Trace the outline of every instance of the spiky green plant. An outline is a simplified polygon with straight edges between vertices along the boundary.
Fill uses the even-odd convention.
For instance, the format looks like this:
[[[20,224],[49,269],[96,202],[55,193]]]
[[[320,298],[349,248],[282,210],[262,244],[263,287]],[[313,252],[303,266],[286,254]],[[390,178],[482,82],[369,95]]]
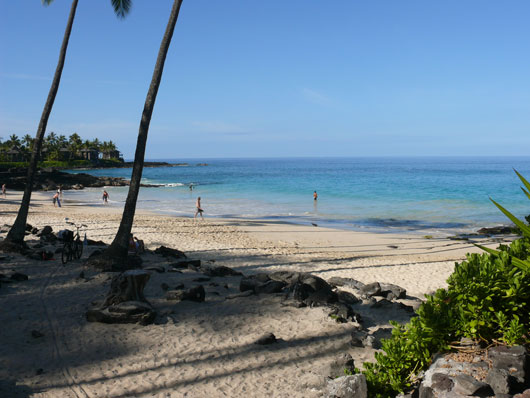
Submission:
[[[429,366],[434,353],[447,350],[451,342],[466,337],[485,342],[510,345],[530,342],[530,241],[530,228],[498,203],[491,201],[519,228],[523,236],[508,245],[502,245],[496,250],[479,246],[488,253],[480,254],[468,254],[465,261],[455,264],[455,270],[448,280],[448,289],[440,289],[419,307],[414,318],[406,325],[393,324],[392,338],[382,341],[382,352],[376,354],[376,363],[364,363],[370,398],[386,398],[411,389],[416,381],[417,373]],[[515,170],[524,185],[523,191],[530,200],[530,183]]]

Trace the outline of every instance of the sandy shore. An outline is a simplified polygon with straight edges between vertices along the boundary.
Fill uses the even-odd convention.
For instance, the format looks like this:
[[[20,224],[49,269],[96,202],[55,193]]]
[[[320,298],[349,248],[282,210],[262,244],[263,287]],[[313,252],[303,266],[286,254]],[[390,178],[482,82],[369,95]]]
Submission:
[[[215,278],[203,283],[206,290],[206,303],[166,301],[160,284],[193,286],[198,273],[153,273],[144,293],[160,315],[154,325],[109,325],[85,322],[84,314],[93,301],[102,299],[108,290],[112,274],[102,274],[84,268],[80,260],[63,267],[59,261],[35,261],[19,255],[3,254],[0,261],[0,273],[8,275],[16,271],[29,275],[29,280],[0,286],[0,393],[25,397],[321,397],[327,365],[340,352],[350,352],[358,367],[373,357],[374,349],[349,347],[352,323],[339,324],[329,317],[326,308],[297,308],[286,306],[283,297],[276,295],[261,295],[227,300],[225,296],[239,292],[239,277]],[[406,289],[410,300],[443,287],[456,262],[462,260],[467,252],[479,252],[470,242],[450,240],[443,237],[430,239],[417,235],[364,233],[266,221],[173,218],[139,211],[132,231],[151,249],[164,245],[184,251],[191,258],[230,267],[246,274],[284,270],[309,272],[326,279],[335,276],[352,278],[365,283],[378,282],[393,283]],[[55,232],[65,227],[65,218],[88,225],[88,238],[110,243],[116,233],[122,210],[106,206],[82,207],[69,203],[67,191],[63,208],[54,208],[47,193],[34,193],[28,222],[39,229],[49,224]],[[9,193],[7,199],[0,199],[0,226],[14,222],[21,194]],[[387,328],[389,318],[405,322],[408,315],[390,311],[382,316],[364,314],[367,329]],[[257,346],[252,343],[266,332],[273,332],[281,341],[273,346]],[[161,258],[146,253],[143,265],[168,265]],[[481,241],[493,248],[498,241]],[[32,338],[32,331],[39,331],[43,337]],[[36,236],[27,236],[28,243],[37,242]],[[85,258],[94,247],[87,247]],[[3,227],[0,237],[8,230]]]

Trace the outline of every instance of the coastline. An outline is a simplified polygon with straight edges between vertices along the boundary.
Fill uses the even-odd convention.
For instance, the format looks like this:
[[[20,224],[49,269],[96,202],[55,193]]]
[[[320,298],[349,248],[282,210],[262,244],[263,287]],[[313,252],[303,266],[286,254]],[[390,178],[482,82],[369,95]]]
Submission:
[[[156,244],[163,244],[186,252],[199,253],[213,251],[223,242],[218,250],[243,251],[263,251],[302,258],[296,271],[311,272],[324,278],[334,276],[345,276],[338,270],[323,269],[319,275],[319,268],[309,264],[327,261],[343,263],[343,271],[362,269],[358,276],[356,272],[347,277],[359,278],[360,282],[371,283],[370,276],[374,277],[380,272],[371,272],[367,269],[374,266],[383,268],[407,262],[411,264],[430,264],[443,274],[429,282],[415,279],[416,286],[403,286],[420,298],[440,287],[444,287],[445,280],[452,270],[455,261],[462,261],[467,253],[482,253],[473,243],[495,248],[499,243],[513,241],[514,235],[488,236],[475,234],[469,230],[468,239],[455,239],[451,233],[439,236],[422,235],[418,233],[358,231],[301,224],[275,220],[207,217],[203,220],[169,215],[137,208],[133,230],[134,235],[144,240],[147,248],[154,249]],[[118,228],[122,213],[122,207],[103,205],[77,205],[63,202],[63,207],[55,209],[47,192],[33,192],[28,223],[38,227],[49,225],[56,231],[67,227],[64,221],[65,217],[75,222],[89,224],[88,237],[110,244]],[[10,192],[7,199],[0,200],[0,212],[3,224],[10,224],[15,218],[22,192]],[[386,277],[382,282],[398,284],[415,278],[411,275],[401,276],[381,271],[381,276]],[[186,232],[179,231],[179,227],[183,228]],[[257,265],[256,272],[262,270]],[[230,235],[237,236],[235,241]]]
[[[73,392],[110,397],[149,396],[156,392],[165,396],[244,396],[319,397],[326,369],[338,353],[349,352],[359,368],[366,361],[373,360],[374,348],[354,348],[349,345],[350,334],[355,330],[351,323],[340,324],[330,319],[325,308],[294,308],[284,305],[281,295],[259,295],[228,300],[224,296],[239,292],[238,278],[220,278],[205,282],[206,303],[183,302],[175,304],[166,300],[161,285],[196,284],[193,274],[153,273],[145,291],[146,296],[164,320],[149,326],[87,323],[83,315],[90,303],[102,299],[109,289],[110,275],[86,269],[79,260],[62,266],[58,260],[42,262],[11,254],[0,261],[0,273],[8,274],[15,271],[29,275],[29,280],[18,284],[2,285],[0,295],[10,310],[0,313],[0,322],[7,327],[0,329],[0,379],[11,380],[38,393],[38,397],[75,396]],[[352,278],[364,283],[392,283],[407,289],[405,304],[417,306],[425,294],[446,286],[446,279],[452,273],[455,261],[464,260],[466,252],[481,252],[469,241],[456,241],[445,238],[428,239],[410,234],[378,234],[292,224],[267,220],[214,219],[197,220],[183,217],[170,217],[139,210],[132,231],[152,250],[162,245],[184,251],[191,259],[200,259],[203,263],[227,266],[248,275],[262,272],[287,271],[308,272],[328,280],[332,277]],[[68,205],[54,209],[47,193],[33,192],[28,222],[39,229],[49,224],[55,232],[66,227],[65,218],[88,225],[87,238],[110,243],[117,231],[122,211],[121,207]],[[389,330],[388,320],[407,321],[405,314],[389,310],[384,317],[375,318],[372,310],[365,315],[365,326],[373,332]],[[12,223],[16,215],[21,194],[9,191],[7,199],[0,199],[1,226]],[[266,332],[273,332],[281,341],[275,348],[261,348],[252,343]],[[496,248],[500,240],[513,239],[508,237],[480,239],[481,244]],[[147,253],[144,257],[146,265],[159,265],[161,260]],[[31,337],[32,330],[41,331],[45,336],[37,339]],[[88,245],[86,252],[96,249]],[[39,241],[33,235],[28,240]]]
[[[138,207],[172,215],[193,215],[196,196],[201,196],[208,215],[223,218],[260,219],[312,224],[334,228],[387,233],[391,231],[424,235],[443,236],[448,231],[455,234],[465,233],[482,228],[509,224],[508,219],[488,200],[490,196],[521,219],[527,215],[526,199],[522,196],[512,166],[524,173],[529,171],[530,163],[529,159],[481,158],[354,158],[262,159],[200,159],[208,162],[209,168],[192,167],[199,159],[189,161],[190,167],[171,167],[149,168],[144,171],[142,182],[161,186],[140,191]],[[91,170],[94,176],[103,177],[108,176],[130,178],[130,169]],[[116,187],[116,194],[109,192],[118,203],[125,200],[125,189]],[[318,202],[313,201],[313,190],[318,190]],[[99,202],[99,195],[90,199]]]

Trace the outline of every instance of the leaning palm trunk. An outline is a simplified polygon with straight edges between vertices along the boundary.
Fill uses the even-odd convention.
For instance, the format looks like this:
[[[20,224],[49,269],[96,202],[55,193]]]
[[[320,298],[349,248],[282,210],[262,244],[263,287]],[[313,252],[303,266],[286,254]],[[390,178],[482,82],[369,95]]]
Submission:
[[[32,190],[43,140],[49,118],[59,86],[70,36],[78,2],[78,0],[73,0],[69,17],[60,52],[59,59],[47,100],[42,114],[38,128],[28,169],[26,185],[20,207],[15,221],[4,241],[0,243],[0,249],[7,250],[19,250],[24,247],[24,242],[25,230]]]
[[[182,2],[182,0],[175,0],[164,36],[162,40],[148,93],[146,98],[138,133],[137,143],[130,185],[119,229],[110,247],[98,258],[93,258],[93,264],[101,267],[107,269],[109,266],[113,268],[120,268],[124,267],[128,251],[129,239],[132,228],[143,169],[146,144],[150,122],[158,90],[161,80],[165,61],[179,13]]]

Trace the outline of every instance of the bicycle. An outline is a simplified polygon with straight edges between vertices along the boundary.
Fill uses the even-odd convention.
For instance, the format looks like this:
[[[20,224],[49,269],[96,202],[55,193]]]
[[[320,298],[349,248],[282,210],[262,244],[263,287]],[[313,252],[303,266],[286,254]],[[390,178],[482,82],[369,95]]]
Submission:
[[[83,251],[83,243],[80,238],[79,229],[83,227],[87,228],[87,225],[83,224],[77,225],[75,223],[67,221],[66,223],[72,225],[76,228],[75,235],[73,231],[67,230],[63,233],[63,239],[64,243],[62,252],[61,256],[61,260],[63,265],[72,260],[81,258]]]

